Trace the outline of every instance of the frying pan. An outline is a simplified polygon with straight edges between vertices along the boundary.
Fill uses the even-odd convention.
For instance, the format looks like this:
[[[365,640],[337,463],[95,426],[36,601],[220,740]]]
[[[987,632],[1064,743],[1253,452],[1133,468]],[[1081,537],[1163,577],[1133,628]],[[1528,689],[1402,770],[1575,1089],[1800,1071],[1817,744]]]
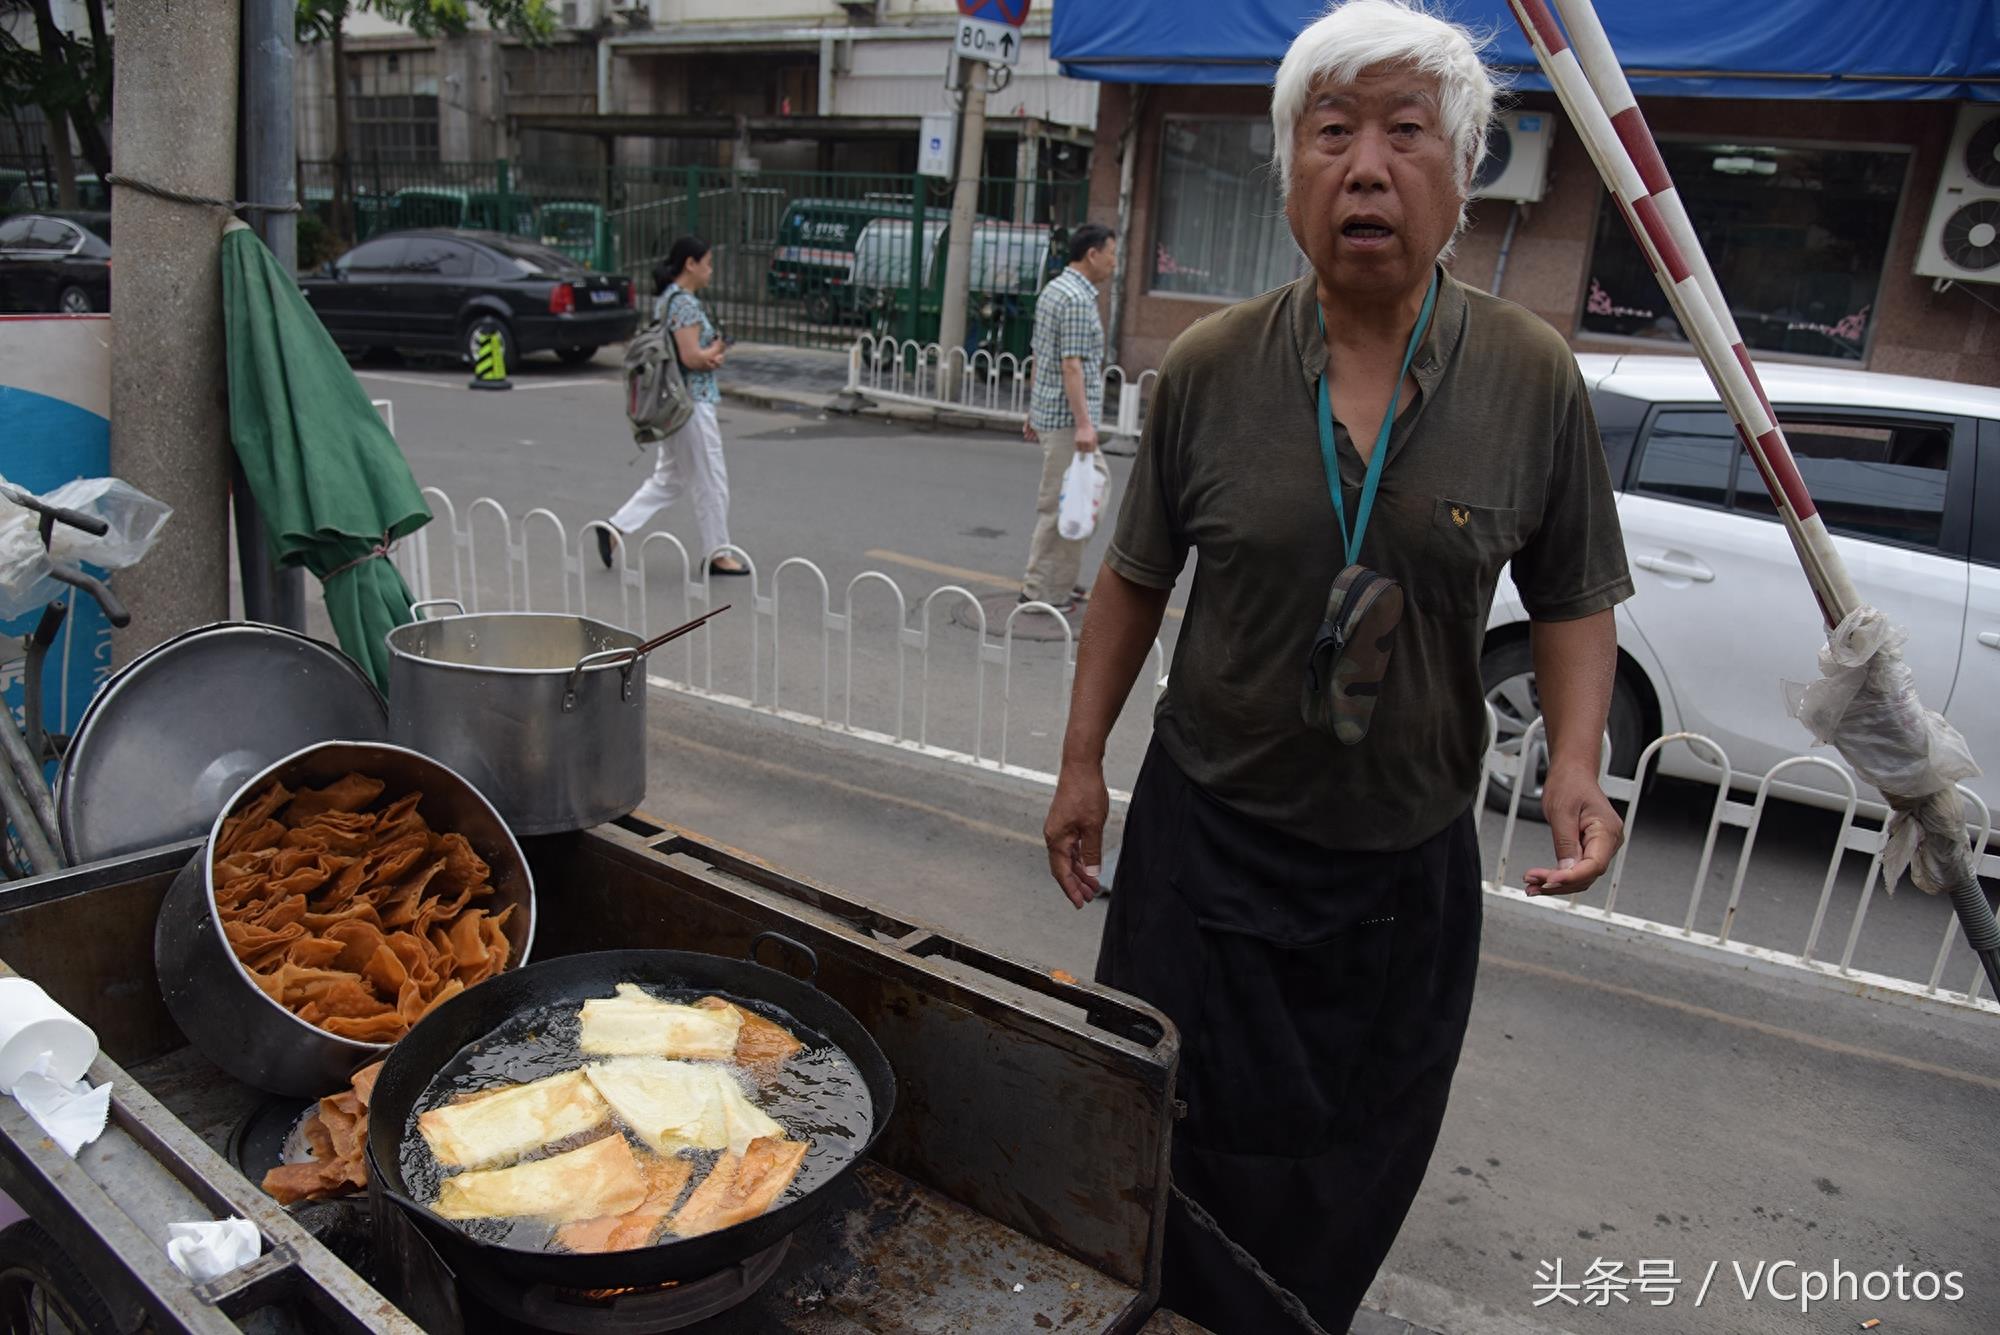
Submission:
[[[372,1092],[368,1134],[368,1164],[373,1182],[406,1213],[448,1265],[469,1261],[521,1283],[583,1289],[641,1286],[700,1278],[763,1251],[798,1229],[824,1206],[878,1139],[894,1108],[895,1079],[886,1057],[858,1019],[810,982],[748,960],[673,950],[621,950],[568,956],[523,966],[461,993],[425,1016],[391,1051]],[[634,983],[653,991],[717,992],[769,1014],[770,1007],[783,1008],[810,1046],[816,1036],[839,1048],[856,1067],[872,1098],[872,1123],[859,1152],[805,1194],[777,1205],[762,1216],[715,1232],[615,1253],[583,1254],[514,1247],[477,1239],[412,1199],[401,1169],[401,1147],[425,1087],[466,1048],[523,1011],[611,996],[616,983]],[[818,965],[810,949],[774,932],[752,940],[751,953],[768,937]]]

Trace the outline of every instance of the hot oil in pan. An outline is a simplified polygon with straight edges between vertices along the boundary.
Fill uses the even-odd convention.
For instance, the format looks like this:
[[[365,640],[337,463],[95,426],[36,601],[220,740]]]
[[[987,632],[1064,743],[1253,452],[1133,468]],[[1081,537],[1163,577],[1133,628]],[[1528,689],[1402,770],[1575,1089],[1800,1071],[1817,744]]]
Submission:
[[[709,990],[678,990],[647,986],[644,990],[660,1000],[689,1004],[715,994],[778,1023],[805,1046],[773,1074],[742,1067],[734,1068],[749,1100],[785,1128],[788,1138],[811,1142],[797,1177],[772,1208],[810,1192],[862,1151],[872,1127],[872,1099],[860,1071],[838,1048],[776,1006]],[[522,1013],[463,1050],[434,1077],[416,1103],[400,1149],[404,1181],[412,1199],[433,1203],[447,1174],[416,1129],[416,1116],[468,1094],[558,1075],[599,1059],[580,1052],[580,1001],[564,1001]],[[555,1227],[545,1220],[497,1218],[453,1221],[456,1227],[481,1241],[526,1249],[548,1249]],[[521,1161],[545,1158],[598,1139],[603,1132],[594,1130],[529,1152]],[[687,1191],[702,1183],[720,1151],[683,1151],[695,1167]],[[637,1153],[651,1154],[640,1140],[626,1134]]]

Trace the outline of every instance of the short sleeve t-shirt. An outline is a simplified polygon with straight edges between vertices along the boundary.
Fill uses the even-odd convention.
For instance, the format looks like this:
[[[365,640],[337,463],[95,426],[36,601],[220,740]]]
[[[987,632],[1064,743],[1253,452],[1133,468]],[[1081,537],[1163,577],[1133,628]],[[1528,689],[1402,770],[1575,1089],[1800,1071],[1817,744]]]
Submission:
[[[1485,722],[1479,664],[1488,610],[1501,569],[1508,565],[1531,618],[1571,620],[1612,607],[1632,594],[1611,483],[1581,374],[1565,341],[1532,313],[1442,276],[1434,320],[1411,365],[1419,391],[1397,418],[1360,562],[1401,582],[1407,604],[1367,738],[1351,747],[1304,725],[1299,705],[1308,652],[1344,558],[1317,437],[1317,388],[1326,358],[1314,278],[1310,277],[1207,317],[1178,338],[1166,356],[1105,563],[1146,587],[1171,588],[1191,548],[1201,555],[1167,685],[1155,715],[1156,735],[1173,760],[1206,793],[1243,814],[1329,848],[1375,851],[1411,848],[1442,829],[1471,803],[1481,767]],[[1349,516],[1354,515],[1366,468],[1338,423],[1335,442]]]
[[[655,305],[655,320],[664,320],[669,331],[691,327],[700,329],[699,347],[707,348],[716,342],[719,335],[699,298],[672,283],[657,299]],[[720,396],[715,371],[684,368],[683,373],[691,398],[698,403],[720,404]]]
[[[1031,407],[1031,423],[1039,430],[1055,430],[1076,425],[1062,381],[1062,362],[1067,357],[1081,360],[1083,380],[1094,423],[1102,414],[1096,388],[1102,380],[1105,341],[1098,308],[1098,289],[1074,267],[1067,267],[1045,287],[1038,300],[1032,344],[1035,368]]]

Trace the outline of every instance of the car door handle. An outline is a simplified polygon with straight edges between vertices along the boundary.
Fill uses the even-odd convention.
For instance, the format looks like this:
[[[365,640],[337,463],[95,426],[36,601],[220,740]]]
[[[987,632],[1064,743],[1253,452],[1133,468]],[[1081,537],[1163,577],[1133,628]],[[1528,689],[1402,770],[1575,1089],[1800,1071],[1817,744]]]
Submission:
[[[1714,581],[1714,572],[1702,564],[1679,561],[1663,556],[1640,556],[1633,559],[1633,564],[1642,569],[1668,577],[1686,579],[1694,582],[1705,583]]]
[[[2000,649],[2000,632],[1989,632],[1981,632],[1977,638],[1981,644],[1989,648]]]

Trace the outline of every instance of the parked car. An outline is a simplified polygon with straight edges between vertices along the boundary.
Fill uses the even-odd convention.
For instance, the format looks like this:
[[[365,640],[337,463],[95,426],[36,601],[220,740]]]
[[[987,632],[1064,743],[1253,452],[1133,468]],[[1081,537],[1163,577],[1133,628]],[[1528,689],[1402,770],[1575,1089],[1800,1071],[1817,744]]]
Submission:
[[[972,229],[965,350],[1025,358],[1031,353],[1035,304],[1048,278],[1054,233],[1049,226],[980,219]],[[906,335],[911,294],[908,281],[909,224],[905,221],[897,232],[882,230],[866,238],[869,277],[883,269],[882,258],[903,257],[903,274],[882,273],[889,281],[881,287],[867,287],[873,328],[877,334]],[[925,286],[918,300],[916,340],[926,343],[938,341],[951,234],[948,223],[933,233],[927,220],[925,231]],[[876,223],[873,227],[884,230],[896,224]]]
[[[54,182],[40,175],[13,170],[0,175],[0,185],[5,185],[5,194],[0,196],[0,214],[35,210],[46,212],[59,208],[58,190]],[[110,205],[109,189],[96,174],[80,174],[75,179],[78,209],[87,212],[108,212]]]
[[[858,313],[850,285],[857,243],[865,228],[878,218],[911,219],[913,208],[911,197],[882,195],[857,199],[799,198],[787,204],[766,275],[766,290],[772,298],[803,300],[807,319],[815,323],[833,323]]]
[[[1810,591],[1760,477],[1699,363],[1688,357],[1580,355],[1609,463],[1636,593],[1618,609],[1619,668],[1609,724],[1614,771],[1630,775],[1639,752],[1653,737],[1683,729],[1709,736],[1728,752],[1732,786],[1753,788],[1779,760],[1810,751],[1810,734],[1788,713],[1782,681],[1813,681],[1824,633]],[[1937,380],[1773,363],[1758,368],[1800,468],[1862,598],[1909,630],[1905,654],[1925,704],[1946,714],[1988,769],[1968,786],[2000,810],[2000,390]],[[1503,575],[1489,621],[1482,666],[1485,691],[1500,720],[1499,744],[1515,748],[1538,709],[1525,610],[1511,581]],[[1844,805],[1833,778],[1802,766],[1773,784],[1774,794],[1825,806]],[[1721,771],[1688,746],[1672,745],[1659,757],[1660,772],[1713,781]],[[1523,809],[1539,818],[1538,786],[1523,793]],[[1880,815],[1879,796],[1863,785],[1863,811]],[[1504,808],[1512,789],[1498,781],[1488,799]]]
[[[0,221],[0,310],[15,312],[57,312],[78,314],[110,310],[110,215],[106,213],[75,213],[71,214],[22,214]]]
[[[469,362],[483,336],[498,333],[508,367],[530,352],[553,351],[568,364],[586,361],[603,345],[626,340],[638,326],[635,285],[625,277],[598,273],[533,242],[483,231],[429,229],[387,233],[368,240],[301,281],[301,288],[336,343],[353,352],[379,348],[448,354]]]
[[[597,204],[578,200],[550,200],[537,205],[534,214],[534,230],[543,245],[587,266],[614,272],[620,267],[617,244],[604,209]]]

